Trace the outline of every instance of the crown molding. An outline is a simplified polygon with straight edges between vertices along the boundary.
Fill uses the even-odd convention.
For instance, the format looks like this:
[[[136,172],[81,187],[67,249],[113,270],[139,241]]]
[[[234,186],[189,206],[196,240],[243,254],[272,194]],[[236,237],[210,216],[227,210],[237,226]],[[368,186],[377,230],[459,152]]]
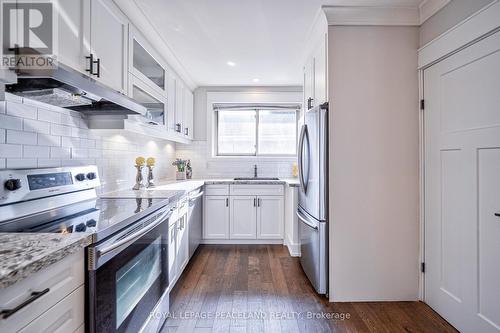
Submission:
[[[419,8],[420,16],[420,24],[422,24],[428,19],[448,4],[451,0],[425,0],[420,4]]]
[[[419,26],[449,3],[452,0],[424,0],[418,5],[416,4],[412,6],[404,5],[395,1],[386,1],[376,2],[366,0],[356,5],[351,5],[346,1],[338,0],[333,5],[323,6],[322,9],[326,16],[328,25],[343,25],[366,26]]]

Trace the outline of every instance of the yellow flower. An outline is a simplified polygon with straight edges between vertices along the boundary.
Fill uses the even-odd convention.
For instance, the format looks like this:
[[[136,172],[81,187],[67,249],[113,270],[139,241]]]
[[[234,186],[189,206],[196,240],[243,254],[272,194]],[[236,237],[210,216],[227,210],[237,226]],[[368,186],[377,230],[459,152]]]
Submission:
[[[143,166],[145,162],[145,158],[143,157],[137,157],[135,161],[136,165],[139,166]]]
[[[154,166],[155,164],[155,158],[151,157],[150,157],[148,158],[147,159],[147,166]]]

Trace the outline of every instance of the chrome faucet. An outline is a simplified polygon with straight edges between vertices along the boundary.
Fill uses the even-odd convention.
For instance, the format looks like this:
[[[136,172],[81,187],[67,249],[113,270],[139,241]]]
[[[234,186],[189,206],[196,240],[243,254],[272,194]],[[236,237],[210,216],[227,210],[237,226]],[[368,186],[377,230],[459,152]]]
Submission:
[[[257,178],[258,176],[258,168],[256,163],[254,166],[254,178]]]

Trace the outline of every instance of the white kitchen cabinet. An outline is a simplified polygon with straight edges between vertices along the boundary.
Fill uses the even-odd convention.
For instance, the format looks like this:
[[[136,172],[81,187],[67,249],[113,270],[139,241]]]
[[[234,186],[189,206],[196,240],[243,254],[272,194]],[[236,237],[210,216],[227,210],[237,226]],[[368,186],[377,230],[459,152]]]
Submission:
[[[169,226],[168,256],[168,267],[169,285],[169,289],[175,281],[177,277],[176,249],[177,233],[177,224],[172,222]]]
[[[62,63],[82,73],[87,74],[86,69],[89,68],[89,61],[85,57],[90,54],[90,44],[88,40],[84,43],[84,37],[90,35],[90,22],[84,21],[90,16],[90,1],[86,0],[52,0],[54,7],[54,11],[57,16],[57,32],[58,44],[55,50],[58,62]]]
[[[327,102],[327,58],[326,35],[323,36],[325,37],[320,40],[307,60],[303,69],[304,103],[304,109],[307,110]]]
[[[283,238],[284,214],[284,198],[281,196],[259,196],[257,199],[257,214],[256,218],[257,230],[257,239],[279,239]]]
[[[257,235],[257,198],[254,196],[232,196],[230,199],[230,209],[231,213],[230,218],[230,239],[256,239]]]
[[[176,77],[175,82],[175,131],[179,133],[181,135],[183,135],[184,127],[183,119],[184,109],[183,110],[184,104],[183,105],[184,97],[184,85],[180,79]]]
[[[204,218],[203,233],[204,239],[229,239],[229,226],[230,218],[229,197],[225,196],[212,196],[206,195],[204,203]]]
[[[164,65],[159,56],[151,45],[133,25],[129,24],[129,37],[128,41],[129,49],[129,73],[140,79],[164,96],[167,90],[168,80],[167,73]]]
[[[128,22],[126,17],[111,0],[92,0],[91,5],[90,16],[87,20],[90,24],[90,38],[86,40],[90,42],[90,52],[96,62],[93,67],[93,72],[96,73],[92,77],[110,87],[125,94],[127,89],[128,67]]]
[[[194,97],[193,93],[189,88],[185,87],[184,89],[183,112],[184,130],[184,134],[187,138],[192,140],[194,136]]]
[[[303,82],[304,92],[304,109],[308,110],[314,106],[313,101],[314,103],[314,57],[310,57],[305,65],[303,69],[303,76],[304,84]]]
[[[133,75],[129,76],[129,95],[136,101],[146,107],[147,113],[143,116],[133,116],[142,121],[154,125],[164,127],[164,130],[167,131],[167,117],[168,107],[166,98],[155,89],[138,78]]]
[[[177,221],[177,238],[176,242],[177,262],[177,275],[180,276],[181,275],[189,260],[189,236],[187,219],[188,211],[188,202],[187,197],[179,202],[179,218]]]

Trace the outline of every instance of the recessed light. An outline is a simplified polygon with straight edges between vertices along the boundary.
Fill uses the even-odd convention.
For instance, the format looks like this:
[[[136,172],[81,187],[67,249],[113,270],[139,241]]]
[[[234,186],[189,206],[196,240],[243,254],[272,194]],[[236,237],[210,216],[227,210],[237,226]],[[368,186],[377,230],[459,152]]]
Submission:
[[[232,67],[237,66],[235,65],[237,64],[232,61],[227,61],[227,65]]]
[[[256,78],[255,77],[252,81],[256,83],[260,81],[260,79]]]

